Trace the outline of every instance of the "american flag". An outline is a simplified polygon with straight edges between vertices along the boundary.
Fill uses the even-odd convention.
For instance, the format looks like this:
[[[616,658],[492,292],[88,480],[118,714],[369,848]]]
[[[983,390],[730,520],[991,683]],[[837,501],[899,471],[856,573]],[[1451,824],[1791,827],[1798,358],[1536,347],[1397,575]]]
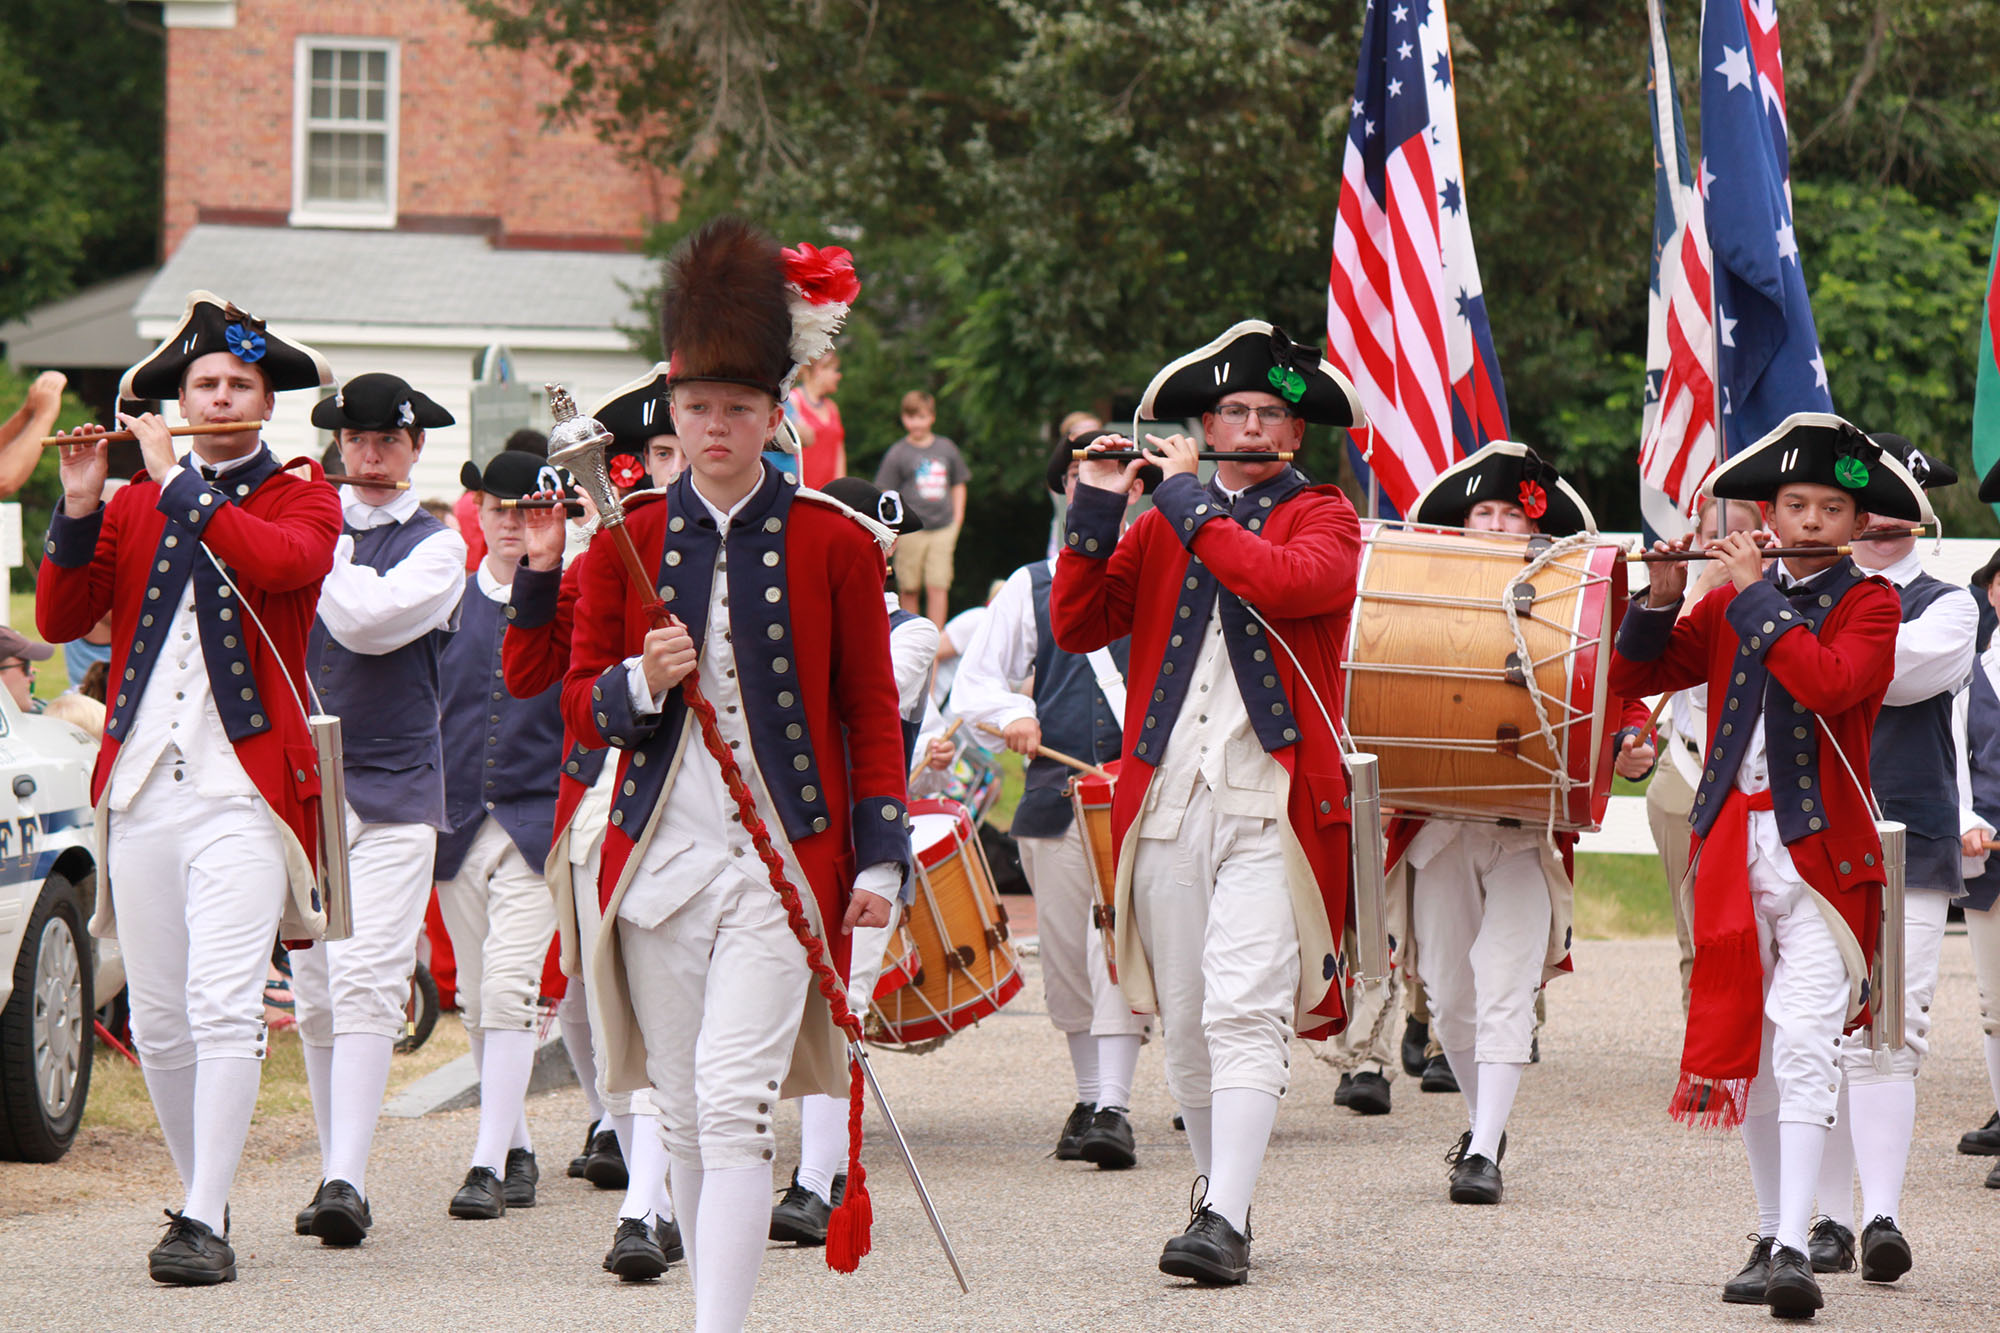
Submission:
[[[1755,442],[1793,412],[1834,410],[1800,260],[1792,206],[1782,58],[1775,0],[1709,0],[1704,9],[1700,44],[1703,161],[1700,176],[1717,289],[1723,445],[1730,454]]]
[[[1402,514],[1439,473],[1489,441],[1507,437],[1505,393],[1489,327],[1467,212],[1444,0],[1369,0],[1361,46],[1329,276],[1328,359],[1355,384],[1372,425],[1373,466],[1386,513]],[[1366,482],[1369,466],[1359,454],[1366,432],[1354,439],[1356,469]]]
[[[1640,449],[1642,516],[1653,535],[1673,538],[1692,528],[1689,513],[1704,479],[1717,463],[1710,258],[1701,200],[1694,186],[1678,94],[1658,0],[1647,0],[1652,43],[1649,54],[1649,98],[1655,155],[1656,199],[1651,270],[1645,398]]]

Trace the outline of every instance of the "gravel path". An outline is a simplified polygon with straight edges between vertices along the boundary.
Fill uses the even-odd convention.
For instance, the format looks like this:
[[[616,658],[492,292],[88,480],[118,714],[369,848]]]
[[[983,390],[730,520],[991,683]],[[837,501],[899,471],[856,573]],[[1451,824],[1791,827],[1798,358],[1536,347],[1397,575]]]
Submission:
[[[1036,979],[1007,1011],[927,1057],[879,1056],[875,1062],[951,1229],[973,1290],[958,1296],[885,1136],[867,1152],[876,1204],[874,1251],[854,1278],[828,1273],[819,1253],[774,1248],[766,1262],[752,1326],[840,1329],[1603,1329],[1771,1326],[1762,1308],[1723,1306],[1718,1287],[1740,1264],[1754,1215],[1741,1148],[1733,1136],[1689,1133],[1665,1120],[1680,1030],[1672,940],[1582,943],[1577,974],[1552,986],[1543,1062],[1526,1076],[1513,1121],[1503,1206],[1465,1209],[1446,1202],[1443,1154],[1464,1124],[1462,1102],[1396,1080],[1394,1114],[1366,1120],[1332,1107],[1333,1073],[1301,1049],[1256,1200],[1252,1282],[1236,1291],[1193,1290],[1154,1270],[1161,1243],[1184,1225],[1191,1164],[1171,1122],[1156,1051],[1144,1053],[1135,1100],[1141,1167],[1116,1175],[1046,1157],[1071,1098],[1063,1046],[1045,1023]],[[194,1291],[155,1288],[143,1264],[172,1181],[163,1152],[132,1162],[116,1188],[48,1193],[60,1202],[0,1222],[0,1322],[12,1329],[600,1329],[620,1323],[671,1329],[691,1323],[690,1282],[681,1266],[653,1285],[623,1286],[598,1269],[613,1226],[616,1199],[561,1174],[581,1130],[581,1098],[572,1091],[534,1098],[530,1112],[545,1171],[541,1205],[494,1223],[451,1222],[444,1213],[472,1141],[476,1111],[383,1123],[371,1172],[376,1231],[359,1251],[333,1251],[291,1234],[291,1215],[315,1184],[309,1123],[244,1167],[233,1200],[240,1281]],[[1904,1215],[1917,1266],[1896,1288],[1868,1288],[1852,1275],[1828,1279],[1823,1329],[2000,1328],[2000,1193],[1981,1188],[1989,1162],[1955,1154],[1956,1137],[1990,1113],[1966,939],[1946,940],[1939,1041],[1924,1074]],[[795,1144],[795,1115],[780,1121],[780,1143]]]

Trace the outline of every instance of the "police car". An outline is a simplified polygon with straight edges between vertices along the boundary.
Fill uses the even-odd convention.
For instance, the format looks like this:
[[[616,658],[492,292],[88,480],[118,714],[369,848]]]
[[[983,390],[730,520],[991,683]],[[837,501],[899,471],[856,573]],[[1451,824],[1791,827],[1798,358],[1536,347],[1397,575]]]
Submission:
[[[21,713],[7,691],[0,688],[0,959],[8,964],[0,969],[0,1159],[53,1162],[68,1150],[81,1120],[90,1082],[96,996],[114,997],[123,987],[123,968],[113,941],[93,941],[86,932],[97,886],[89,779],[98,744],[86,731],[59,719]]]

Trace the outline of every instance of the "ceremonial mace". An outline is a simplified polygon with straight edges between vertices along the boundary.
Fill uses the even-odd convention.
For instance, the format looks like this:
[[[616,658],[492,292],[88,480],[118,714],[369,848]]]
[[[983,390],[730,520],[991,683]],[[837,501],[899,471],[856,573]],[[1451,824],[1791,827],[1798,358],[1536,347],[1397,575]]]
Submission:
[[[848,1053],[872,1093],[961,1291],[970,1293],[963,1272],[914,1159],[870,1065],[863,1041],[860,1021],[847,1006],[845,989],[826,959],[823,945],[806,922],[797,888],[791,884],[733,754],[719,732],[715,710],[699,686],[697,668],[678,682],[684,701],[699,724],[703,742],[718,765],[744,828],[752,834],[754,846],[784,907],[821,992],[848,1041]],[[598,535],[613,542],[634,588],[644,600],[655,628],[666,628],[671,621],[627,527],[621,501],[609,478],[606,450],[613,437],[593,418],[580,415],[571,394],[559,384],[546,385],[553,423],[547,461],[567,470],[598,506]]]

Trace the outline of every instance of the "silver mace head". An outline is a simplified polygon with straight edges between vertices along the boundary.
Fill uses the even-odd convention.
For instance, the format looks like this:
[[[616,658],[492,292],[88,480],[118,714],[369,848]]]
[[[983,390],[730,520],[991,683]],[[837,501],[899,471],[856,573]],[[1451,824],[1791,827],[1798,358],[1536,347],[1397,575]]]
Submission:
[[[549,438],[548,462],[567,469],[596,505],[599,528],[622,525],[624,514],[616,489],[608,475],[607,449],[614,437],[595,419],[580,413],[571,394],[561,384],[545,384],[554,425]]]

